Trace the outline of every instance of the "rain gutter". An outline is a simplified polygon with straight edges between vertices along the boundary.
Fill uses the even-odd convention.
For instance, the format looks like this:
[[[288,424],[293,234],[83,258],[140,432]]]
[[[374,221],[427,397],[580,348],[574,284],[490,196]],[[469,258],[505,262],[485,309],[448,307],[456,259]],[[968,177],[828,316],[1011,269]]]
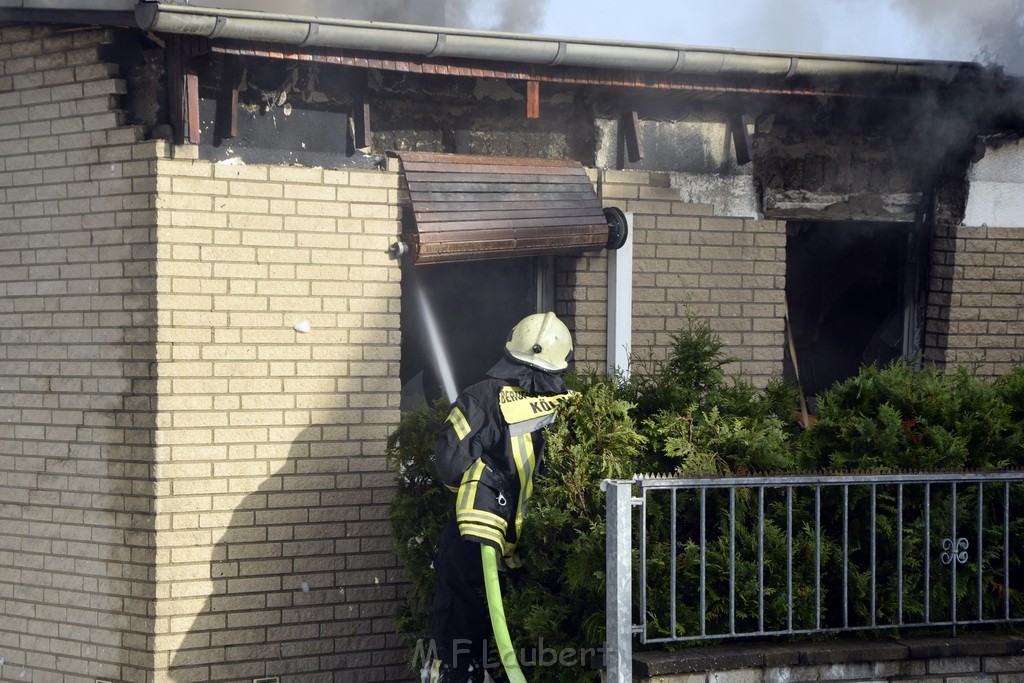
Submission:
[[[872,79],[922,79],[948,82],[964,70],[982,68],[970,62],[883,59],[760,52],[540,36],[499,32],[462,30],[434,27],[200,7],[142,0],[135,7],[136,23],[145,30],[209,38],[267,42],[306,47],[335,48],[415,55],[423,57],[488,60],[556,66],[641,71],[668,74],[714,76],[753,76],[786,79],[797,77],[823,78],[850,77]]]

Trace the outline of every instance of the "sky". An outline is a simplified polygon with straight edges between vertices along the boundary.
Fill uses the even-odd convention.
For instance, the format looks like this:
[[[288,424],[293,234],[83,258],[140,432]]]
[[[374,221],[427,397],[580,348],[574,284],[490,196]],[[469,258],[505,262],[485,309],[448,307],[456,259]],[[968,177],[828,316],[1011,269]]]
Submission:
[[[450,26],[583,38],[796,53],[822,53],[846,56],[979,61],[1002,65],[1010,72],[1024,76],[1024,0],[502,0],[291,0],[286,12],[429,24],[432,18],[445,15]],[[214,6],[281,11],[279,0],[176,0]]]
[[[871,56],[965,58],[959,43],[931,46],[915,22],[883,0],[838,1],[832,0],[789,0],[785,2],[758,0],[641,0],[631,3],[609,0],[552,0],[546,4],[540,31],[545,34],[744,49]]]
[[[545,34],[770,51],[820,53],[854,56],[921,59],[994,61],[1019,73],[1024,71],[1024,0],[636,0],[632,3],[608,0],[548,0],[538,30]]]

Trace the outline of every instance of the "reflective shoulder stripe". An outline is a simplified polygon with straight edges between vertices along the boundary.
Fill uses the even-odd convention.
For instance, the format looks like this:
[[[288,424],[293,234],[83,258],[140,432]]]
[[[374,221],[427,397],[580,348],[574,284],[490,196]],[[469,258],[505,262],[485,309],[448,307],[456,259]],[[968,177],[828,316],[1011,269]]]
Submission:
[[[505,386],[499,392],[499,403],[502,414],[506,422],[510,425],[535,419],[542,416],[554,414],[557,410],[558,406],[570,397],[573,393],[560,394],[549,396],[532,396],[525,394],[519,387]]]
[[[453,407],[446,420],[451,423],[457,436],[460,441],[470,434],[471,428],[468,421],[463,413],[458,407]]]

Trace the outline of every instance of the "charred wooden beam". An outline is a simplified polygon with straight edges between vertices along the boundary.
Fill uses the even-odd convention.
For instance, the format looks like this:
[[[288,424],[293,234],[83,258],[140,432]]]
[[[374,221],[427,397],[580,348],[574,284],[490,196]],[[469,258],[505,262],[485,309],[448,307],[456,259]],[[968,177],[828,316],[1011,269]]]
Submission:
[[[645,158],[645,156],[642,133],[638,111],[631,111],[625,113],[623,117],[622,133],[624,137],[628,159],[631,163],[635,163]]]
[[[219,146],[222,142],[235,138],[238,133],[238,92],[241,74],[238,58],[225,58],[224,63],[221,91],[217,99],[215,116],[214,139],[214,145]]]
[[[731,129],[737,164],[741,166],[748,164],[752,159],[752,145],[748,127],[749,117],[745,115],[733,115],[728,122]]]
[[[526,83],[526,110],[527,118],[532,119],[536,119],[540,118],[540,98],[539,81],[531,80]]]
[[[354,128],[354,147],[359,148],[367,148],[372,146],[372,134],[370,114],[368,72],[364,71],[363,81],[358,95],[355,99],[353,110]]]
[[[175,144],[199,144],[200,138],[198,55],[206,51],[205,41],[194,37],[174,35],[170,37],[166,54],[170,101],[169,109]]]

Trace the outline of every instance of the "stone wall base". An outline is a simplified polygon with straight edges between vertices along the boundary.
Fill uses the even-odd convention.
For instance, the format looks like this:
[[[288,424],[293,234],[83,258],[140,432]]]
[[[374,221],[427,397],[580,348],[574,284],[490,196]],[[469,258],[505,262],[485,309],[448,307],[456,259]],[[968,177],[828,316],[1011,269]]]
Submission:
[[[894,681],[980,683],[1018,683],[1024,680],[1024,635],[974,635],[960,638],[913,638],[881,641],[849,640],[808,643],[777,643],[693,648],[675,652],[641,652],[634,655],[634,681],[645,683],[791,683],[815,681],[834,681],[857,682]]]

